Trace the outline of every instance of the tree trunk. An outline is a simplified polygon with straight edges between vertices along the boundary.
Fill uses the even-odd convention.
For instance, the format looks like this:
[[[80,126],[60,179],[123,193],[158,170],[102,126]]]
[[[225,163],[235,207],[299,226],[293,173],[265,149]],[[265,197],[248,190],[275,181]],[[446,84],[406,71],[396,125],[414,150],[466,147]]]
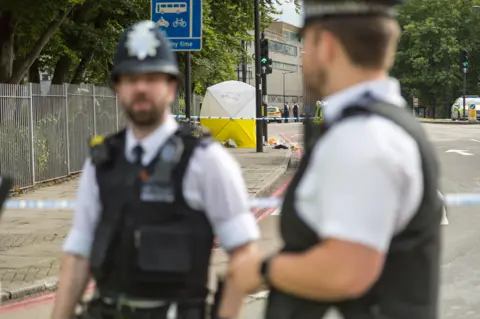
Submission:
[[[37,58],[32,65],[29,70],[28,79],[29,77],[29,82],[34,83],[40,83],[40,77],[39,66],[39,62]]]
[[[87,69],[94,57],[94,52],[93,50],[84,56],[79,64],[76,69],[73,77],[71,83],[74,84],[79,84],[83,82]]]
[[[52,80],[52,84],[60,85],[61,84],[68,83],[69,81],[69,75],[70,69],[73,63],[72,58],[66,55],[62,55],[57,62]]]
[[[67,9],[59,19],[51,23],[29,53],[19,67],[13,73],[11,77],[8,82],[14,84],[20,83],[23,78],[30,67],[33,63],[38,57],[44,47],[52,37],[56,31],[64,21],[73,7]]]
[[[4,11],[0,11],[0,73],[0,83],[6,83],[11,76],[13,71],[14,49],[14,42],[15,20],[11,12]]]

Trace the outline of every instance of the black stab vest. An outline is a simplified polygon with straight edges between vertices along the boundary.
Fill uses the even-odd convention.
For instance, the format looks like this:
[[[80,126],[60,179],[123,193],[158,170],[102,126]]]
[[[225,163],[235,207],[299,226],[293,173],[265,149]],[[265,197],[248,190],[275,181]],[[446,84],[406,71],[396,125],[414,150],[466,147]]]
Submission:
[[[330,124],[324,123],[314,133],[310,125],[306,127],[308,135],[313,138],[305,140],[306,152],[287,191],[281,214],[281,234],[285,244],[283,248],[284,252],[300,252],[305,251],[321,242],[317,235],[299,216],[295,208],[295,191],[310,161],[313,146],[321,141],[330,128],[348,118],[359,116],[379,115],[390,120],[402,128],[415,139],[419,147],[423,167],[424,192],[420,207],[405,229],[393,237],[386,258],[383,271],[379,279],[365,295],[357,299],[331,303],[307,300],[285,293],[273,288],[269,296],[266,319],[320,319],[332,306],[337,308],[346,319],[437,319],[439,286],[440,250],[440,224],[442,216],[442,203],[438,194],[439,165],[433,148],[419,122],[410,115],[405,109],[384,103],[371,100],[364,106],[352,106],[347,108],[339,119]]]
[[[102,210],[100,220],[96,230],[91,257],[91,269],[101,295],[107,296],[120,294],[137,298],[176,300],[205,299],[208,292],[207,286],[209,264],[214,237],[211,225],[204,212],[195,210],[188,206],[183,195],[183,182],[186,169],[193,153],[196,148],[208,145],[209,139],[192,137],[190,133],[180,130],[172,136],[160,150],[154,159],[145,169],[127,161],[125,157],[125,130],[106,139],[105,144],[106,154],[96,166],[96,176],[99,187]]]

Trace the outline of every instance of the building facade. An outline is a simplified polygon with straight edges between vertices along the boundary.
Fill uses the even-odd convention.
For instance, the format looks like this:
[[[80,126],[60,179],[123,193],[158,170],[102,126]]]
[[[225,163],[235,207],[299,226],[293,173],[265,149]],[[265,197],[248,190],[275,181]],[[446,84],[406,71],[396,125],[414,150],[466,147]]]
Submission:
[[[272,69],[274,73],[267,75],[267,82],[268,104],[280,107],[285,103],[292,105],[297,102],[300,108],[304,105],[303,90],[302,45],[299,35],[299,28],[289,24],[281,22],[275,22],[264,31],[265,36],[269,41],[269,56],[273,61]],[[255,87],[255,73],[254,62],[252,59],[247,66],[247,82]],[[255,51],[254,42],[250,42],[247,45],[248,56],[252,57]],[[241,80],[241,71],[239,71],[239,76]]]

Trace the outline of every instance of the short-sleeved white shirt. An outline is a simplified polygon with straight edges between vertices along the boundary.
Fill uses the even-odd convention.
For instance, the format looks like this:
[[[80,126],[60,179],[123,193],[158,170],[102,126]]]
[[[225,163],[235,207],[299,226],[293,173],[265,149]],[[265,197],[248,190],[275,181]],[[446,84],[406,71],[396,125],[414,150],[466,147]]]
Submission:
[[[311,159],[296,191],[296,208],[303,220],[323,238],[333,238],[362,244],[386,253],[393,236],[404,229],[417,211],[423,197],[423,175],[419,150],[416,141],[400,127],[388,119],[376,115],[368,117],[355,117],[345,120],[331,128],[314,147]],[[334,121],[341,113],[344,108],[352,104],[367,93],[376,99],[404,107],[406,103],[401,96],[399,83],[396,79],[388,78],[359,84],[327,98],[323,111],[325,122]]]
[[[220,144],[215,142],[204,148],[200,147],[196,148],[189,163],[184,177],[183,186],[184,197],[188,205],[195,209],[205,211],[222,246],[228,251],[251,241],[257,240],[260,236],[259,229],[255,219],[249,208],[247,189],[242,174],[240,166],[230,153]],[[73,224],[63,247],[65,252],[89,257],[94,237],[94,232],[100,217],[101,205],[99,198],[99,190],[96,178],[95,168],[92,164],[90,158],[86,160],[80,181]],[[127,130],[126,138],[125,155],[130,162],[134,162],[135,156],[133,150],[137,145],[141,145],[144,150],[141,163],[148,165],[154,158],[160,148],[170,136],[174,134],[178,127],[177,121],[170,117],[160,127],[146,138],[140,141],[135,138],[131,130]]]

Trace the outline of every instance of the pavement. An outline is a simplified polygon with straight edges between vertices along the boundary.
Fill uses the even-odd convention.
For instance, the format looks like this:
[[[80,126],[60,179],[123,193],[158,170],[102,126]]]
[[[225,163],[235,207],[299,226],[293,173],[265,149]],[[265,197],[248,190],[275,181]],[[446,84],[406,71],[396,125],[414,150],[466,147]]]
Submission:
[[[61,246],[70,228],[73,212],[65,209],[17,209],[4,211],[0,229],[0,265],[1,301],[20,298],[33,293],[55,289],[57,282],[56,277],[59,271],[59,259],[61,252]],[[251,149],[228,149],[241,165],[250,196],[260,196],[269,191],[276,181],[284,175],[290,162],[291,150],[275,150],[270,146],[265,146],[263,154]],[[13,200],[75,200],[78,183],[78,178],[53,186],[44,187],[11,199]]]
[[[418,118],[418,119],[421,123],[436,124],[440,124],[459,125],[465,125],[480,124],[480,121],[461,121],[455,120],[457,121],[453,121],[450,119],[440,119],[422,118]]]

